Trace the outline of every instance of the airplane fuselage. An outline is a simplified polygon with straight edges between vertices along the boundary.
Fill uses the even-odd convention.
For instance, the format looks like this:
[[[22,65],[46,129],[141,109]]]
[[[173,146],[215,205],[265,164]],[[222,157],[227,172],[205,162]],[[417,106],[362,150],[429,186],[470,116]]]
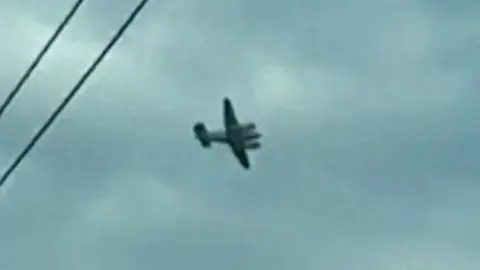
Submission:
[[[203,133],[197,131],[196,134],[197,139],[201,141],[203,140],[207,141],[211,143],[215,143],[226,144],[233,148],[238,150],[243,149],[254,149],[256,144],[250,147],[246,142],[254,142],[262,136],[256,131],[256,126],[252,123],[244,125],[239,125],[225,128],[224,130],[215,130],[211,131],[205,129]]]
[[[227,141],[230,146],[231,147],[236,150],[241,150],[245,148],[244,145],[244,140],[242,134],[243,129],[239,126],[235,127],[229,127],[225,130]]]
[[[208,136],[210,140],[210,141],[218,143],[227,144],[236,149],[242,149],[244,144],[243,142],[244,142],[242,134],[242,128],[228,128],[224,130],[208,131]]]

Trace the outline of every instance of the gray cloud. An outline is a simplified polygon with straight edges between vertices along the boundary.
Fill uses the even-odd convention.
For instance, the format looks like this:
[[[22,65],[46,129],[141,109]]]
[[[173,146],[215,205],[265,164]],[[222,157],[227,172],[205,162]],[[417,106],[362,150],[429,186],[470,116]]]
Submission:
[[[478,78],[478,13],[467,2],[371,1],[364,3],[329,1],[224,2],[212,1],[197,3],[190,1],[152,2],[61,118],[0,192],[0,267],[6,269],[159,269],[453,269],[473,269],[480,265],[477,253],[480,241],[475,207],[480,193],[478,161]],[[135,2],[120,1],[118,6],[87,2],[17,102],[0,123],[2,165],[7,165],[102,47]],[[16,28],[0,27],[8,42],[2,44],[3,57],[0,84],[6,93],[71,4],[51,0],[40,6],[34,1],[3,3],[1,15]],[[253,155],[255,166],[251,172],[242,172],[227,149],[218,147],[204,152],[192,138],[191,124],[202,119],[212,128],[221,124],[221,97],[232,96],[241,119],[256,120],[265,135],[263,150]]]

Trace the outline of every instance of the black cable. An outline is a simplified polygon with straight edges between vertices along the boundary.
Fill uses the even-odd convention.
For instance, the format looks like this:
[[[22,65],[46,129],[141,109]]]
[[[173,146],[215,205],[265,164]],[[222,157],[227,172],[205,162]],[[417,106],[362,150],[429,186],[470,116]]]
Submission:
[[[20,91],[22,87],[28,79],[42,59],[47,52],[61,33],[68,24],[72,17],[74,16],[78,9],[85,0],[77,0],[76,2],[67,15],[66,15],[53,34],[44,46],[31,64],[25,72],[12,90],[6,98],[2,104],[0,108],[0,118],[4,113],[6,109]]]
[[[51,115],[40,129],[34,136],[22,152],[17,157],[4,173],[0,179],[0,186],[2,186],[8,178],[26,156],[32,149],[38,141],[53,123],[63,110],[74,97],[83,84],[94,71],[99,64],[120,38],[142,9],[147,4],[148,0],[142,0],[131,13],[131,14],[99,55],[92,64],[82,76],[67,96]]]

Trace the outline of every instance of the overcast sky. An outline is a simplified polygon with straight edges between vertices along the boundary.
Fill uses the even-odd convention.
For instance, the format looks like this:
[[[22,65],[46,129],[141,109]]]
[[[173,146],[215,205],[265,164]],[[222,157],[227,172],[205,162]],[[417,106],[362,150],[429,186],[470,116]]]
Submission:
[[[238,0],[175,0],[150,2],[65,112],[0,191],[0,270],[132,269],[199,270],[464,270],[480,269],[480,166],[480,125],[480,77],[480,4],[474,1],[342,0]],[[87,0],[0,123],[0,166],[6,167],[62,99],[134,7],[135,0]],[[5,0],[0,3],[0,91],[3,98],[13,86],[71,6],[74,0]],[[263,150],[251,154],[253,169],[243,171],[225,146],[204,151],[192,135],[192,124],[203,120],[210,129],[222,127],[222,97],[230,96],[242,121],[255,121],[263,135]]]

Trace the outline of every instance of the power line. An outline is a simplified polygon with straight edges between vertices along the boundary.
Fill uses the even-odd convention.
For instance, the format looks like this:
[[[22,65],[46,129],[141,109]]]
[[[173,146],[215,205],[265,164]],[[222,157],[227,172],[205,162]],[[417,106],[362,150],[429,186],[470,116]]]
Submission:
[[[39,53],[25,72],[15,86],[8,95],[2,104],[0,108],[0,118],[4,113],[6,109],[11,103],[20,91],[23,86],[33,72],[44,56],[70,21],[73,16],[74,16],[78,9],[85,0],[77,0],[76,2],[69,12],[64,18],[46,44],[44,45]]]
[[[127,29],[147,3],[149,0],[142,0],[130,14],[126,21],[124,23],[119,29],[92,64],[82,76],[62,102],[49,117],[44,124],[14,161],[6,170],[0,179],[0,185],[1,187],[26,156],[33,148],[39,140],[53,123],[63,110],[74,97],[84,83],[93,72],[116,43],[121,37],[125,31]]]

